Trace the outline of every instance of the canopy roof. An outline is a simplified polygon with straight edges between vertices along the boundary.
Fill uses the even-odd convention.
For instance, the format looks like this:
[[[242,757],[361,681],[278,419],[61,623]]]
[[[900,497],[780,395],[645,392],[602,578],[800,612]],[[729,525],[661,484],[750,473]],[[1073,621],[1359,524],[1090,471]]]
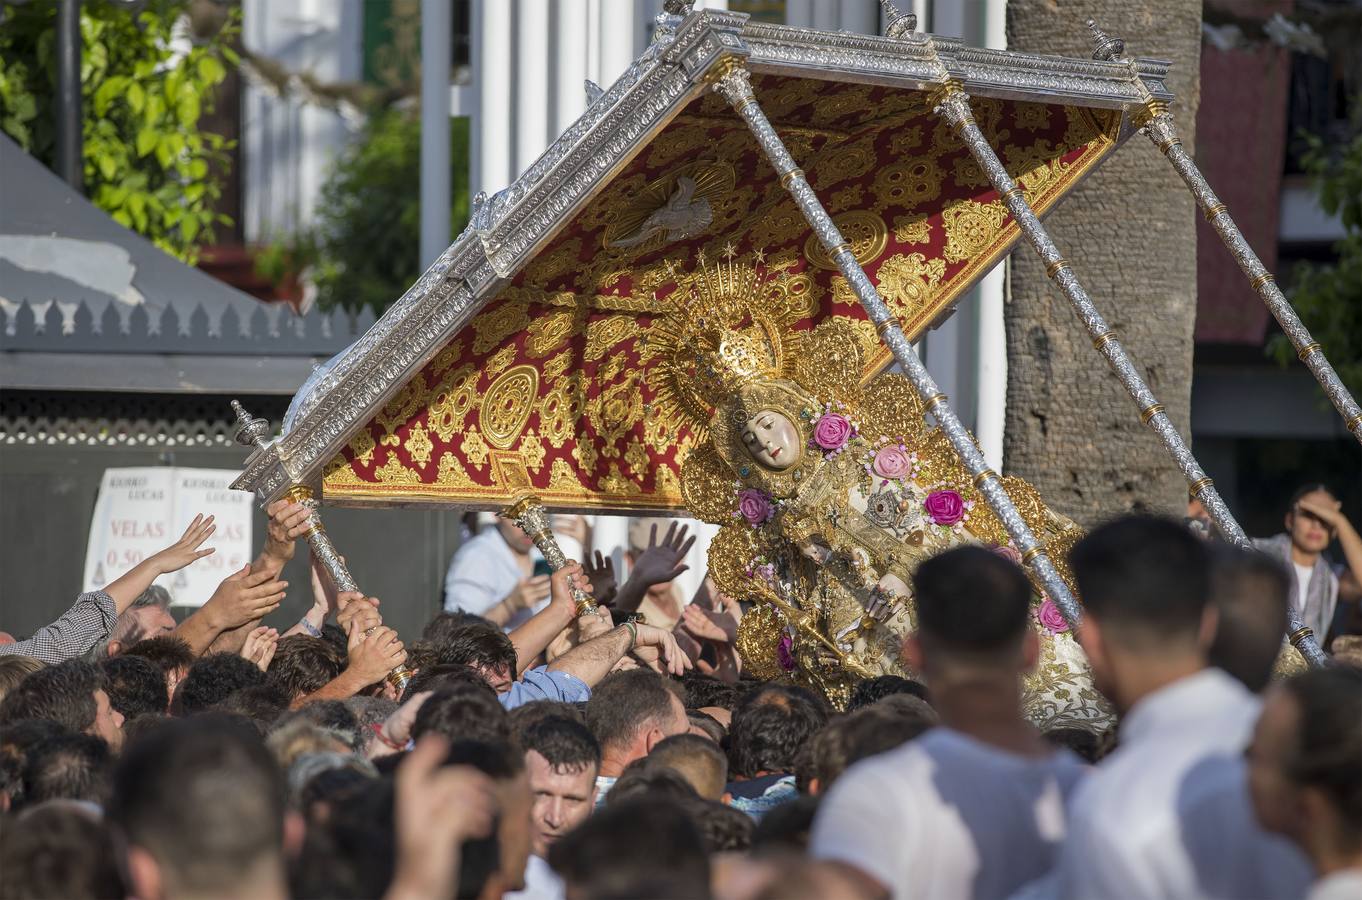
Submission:
[[[704,81],[724,56],[744,58],[759,102],[910,337],[941,321],[967,289],[1013,246],[1019,232],[999,198],[947,124],[931,112],[929,93],[948,76],[965,85],[982,129],[1037,212],[1046,212],[1130,133],[1127,111],[1142,103],[1124,65],[967,48],[952,40],[917,34],[902,40],[757,24],[738,14],[708,11],[688,15],[671,40],[664,36],[510,187],[477,208],[471,226],[374,327],[296,398],[288,429],[269,453],[256,453],[237,486],[273,496],[299,481],[318,487],[327,503],[396,505],[428,502],[499,508],[513,488],[532,488],[552,507],[609,511],[680,512],[679,467],[695,436],[662,413],[656,348],[680,297],[697,286],[709,261],[738,258],[752,263],[771,303],[783,305],[798,332],[833,317],[850,322],[862,339],[867,380],[890,360],[847,285],[818,244],[743,122]],[[1166,101],[1165,63],[1141,60],[1138,69],[1151,94]]]

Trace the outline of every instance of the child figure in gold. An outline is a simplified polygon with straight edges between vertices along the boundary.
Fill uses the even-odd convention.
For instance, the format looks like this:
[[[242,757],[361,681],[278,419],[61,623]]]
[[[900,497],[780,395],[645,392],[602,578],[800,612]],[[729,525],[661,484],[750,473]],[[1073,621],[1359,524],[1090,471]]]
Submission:
[[[901,639],[914,628],[911,576],[920,560],[966,541],[982,544],[1021,563],[1004,529],[978,493],[942,433],[927,426],[915,389],[900,375],[882,374],[866,382],[858,333],[848,320],[832,319],[801,335],[788,328],[799,316],[786,279],[764,280],[756,268],[729,259],[677,284],[684,312],[655,327],[652,343],[661,356],[652,381],[661,415],[687,420],[702,438],[683,466],[682,489],[691,514],[724,526],[710,547],[710,570],[722,592],[757,603],[743,621],[738,643],[746,665],[762,678],[784,674],[824,692],[835,705],[843,706],[856,679],[883,674],[908,674],[900,654]],[[1102,728],[1110,716],[1089,678],[1081,652],[1057,608],[1038,591],[1034,610],[1043,648],[1042,663],[1027,685],[1030,716],[1042,727],[1064,724]],[[1004,483],[1028,523],[1057,561],[1080,534],[1075,525],[1048,510],[1027,483],[1009,477]]]

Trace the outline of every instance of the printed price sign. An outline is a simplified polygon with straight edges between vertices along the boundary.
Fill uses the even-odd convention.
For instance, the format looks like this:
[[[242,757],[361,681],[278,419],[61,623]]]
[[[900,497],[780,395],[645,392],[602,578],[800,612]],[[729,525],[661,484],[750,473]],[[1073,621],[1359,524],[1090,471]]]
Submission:
[[[158,578],[156,582],[167,589],[175,606],[202,606],[225,577],[251,561],[253,494],[229,489],[239,472],[234,470],[150,467],[105,469],[92,520],[84,573],[84,591],[99,590],[150,556],[177,540],[197,514],[215,516],[216,531],[202,547],[214,547],[216,552],[179,571]]]

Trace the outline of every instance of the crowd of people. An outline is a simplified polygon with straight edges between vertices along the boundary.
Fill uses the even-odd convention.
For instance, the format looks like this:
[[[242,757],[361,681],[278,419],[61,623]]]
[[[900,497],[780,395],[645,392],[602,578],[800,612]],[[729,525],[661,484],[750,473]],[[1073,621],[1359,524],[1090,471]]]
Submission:
[[[1327,627],[1338,606],[1340,577],[1320,556],[1332,538],[1345,549],[1344,580],[1362,575],[1362,542],[1329,493],[1314,487],[1293,500],[1284,543],[1251,552],[1204,540],[1182,522],[1130,516],[1096,527],[1068,557],[1085,612],[1076,629],[1098,688],[1119,716],[1119,727],[1099,735],[1074,726],[1040,731],[1026,717],[1022,679],[1040,663],[1031,581],[1012,560],[968,545],[925,560],[912,577],[917,629],[901,649],[917,680],[888,676],[860,681],[843,711],[802,686],[751,678],[735,648],[744,604],[705,590],[687,605],[669,588],[690,545],[683,528],[639,537],[622,584],[603,556],[547,574],[535,571],[527,542],[507,525],[486,531],[450,572],[448,606],[410,643],[384,624],[378,599],[336,589],[314,568],[312,609],[285,632],[262,624],[289,587],[279,576],[308,526],[308,509],[283,501],[271,506],[264,550],[178,625],[153,581],[202,559],[214,521],[197,517],[181,538],[27,639],[0,647],[0,896],[8,898],[672,898],[1146,898],[1362,898],[1362,668],[1344,640],[1331,666],[1282,676],[1288,605]],[[601,609],[579,618],[572,589],[593,593]]]

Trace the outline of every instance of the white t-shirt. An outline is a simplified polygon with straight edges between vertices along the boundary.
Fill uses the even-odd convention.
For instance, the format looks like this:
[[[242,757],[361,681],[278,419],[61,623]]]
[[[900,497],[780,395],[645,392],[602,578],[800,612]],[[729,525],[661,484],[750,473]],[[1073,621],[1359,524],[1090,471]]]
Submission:
[[[1306,900],[1357,900],[1362,897],[1362,869],[1352,868],[1336,872],[1321,879],[1313,885]]]
[[[1304,566],[1293,561],[1292,565],[1295,571],[1297,583],[1296,604],[1298,612],[1303,611],[1308,597],[1310,583],[1315,566]]]
[[[459,610],[483,616],[510,593],[524,576],[511,549],[496,526],[490,526],[462,544],[451,561],[445,580],[445,611]],[[508,631],[514,629],[548,604],[548,597],[531,608],[518,611],[505,626]],[[530,555],[535,559],[541,558],[533,548]]]
[[[504,900],[563,900],[565,889],[564,883],[543,858],[532,854],[528,857],[525,875],[526,887],[521,891],[504,893]]]
[[[1043,758],[1023,757],[992,747],[954,730],[940,726],[901,747],[856,764],[837,780],[820,806],[811,834],[810,851],[812,857],[849,863],[887,887],[895,898],[1004,898],[1049,872],[1066,831],[1065,799],[1086,770],[1081,760],[1064,750]]]

